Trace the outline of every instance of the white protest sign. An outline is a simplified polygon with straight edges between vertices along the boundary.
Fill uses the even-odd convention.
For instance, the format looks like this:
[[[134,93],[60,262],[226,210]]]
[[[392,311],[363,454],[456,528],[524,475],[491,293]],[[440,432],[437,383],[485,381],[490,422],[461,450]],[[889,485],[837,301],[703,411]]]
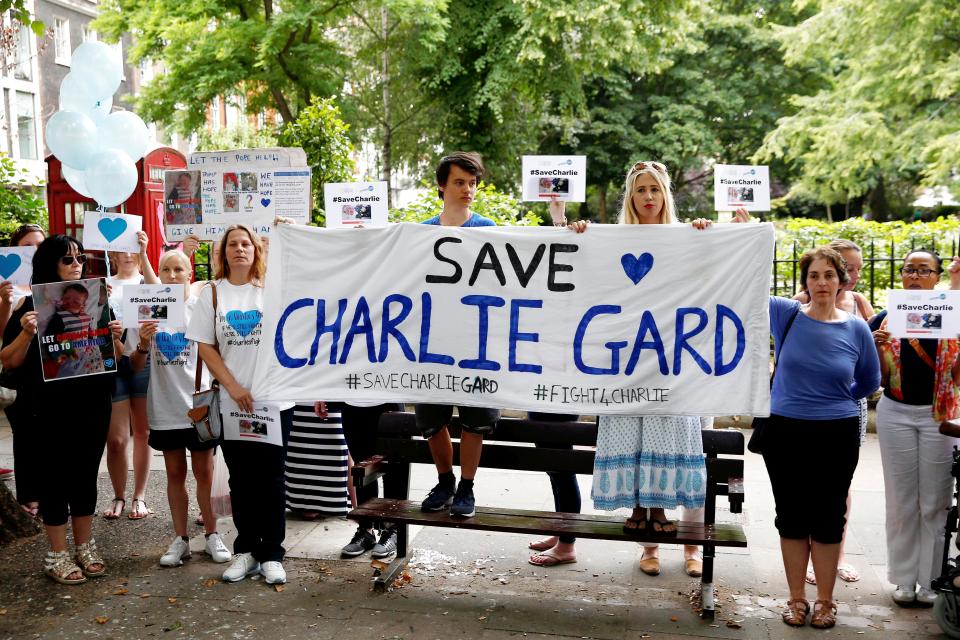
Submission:
[[[245,224],[261,235],[270,235],[275,217],[287,217],[300,224],[309,223],[311,207],[311,171],[302,148],[286,149],[261,149],[195,153],[190,156],[188,169],[167,171],[164,177],[164,221],[166,238],[172,242],[181,240],[190,234],[205,240],[218,240],[230,224]]]
[[[32,276],[32,260],[37,248],[33,246],[0,248],[0,281],[10,282],[25,294],[30,292],[30,283]]]
[[[714,183],[715,211],[730,211],[742,207],[749,211],[770,211],[770,183],[768,166],[730,165],[716,164],[714,168]]]
[[[960,333],[960,290],[888,290],[887,307],[887,329],[895,338],[956,338]]]
[[[264,402],[255,402],[253,412],[243,412],[233,399],[222,388],[220,394],[223,423],[223,435],[225,440],[246,441],[255,441],[278,446],[282,446],[281,412],[278,405]]]
[[[388,225],[388,186],[386,182],[375,182],[329,183],[324,184],[324,196],[327,227],[350,227],[362,224],[366,227],[383,227]]]
[[[334,401],[392,401],[440,403],[580,414],[669,415],[766,415],[769,411],[769,280],[775,235],[770,224],[715,225],[701,232],[685,225],[594,225],[583,235],[556,228],[464,228],[401,224],[379,229],[329,229],[284,225],[272,236],[264,295],[263,332],[252,389],[253,397],[278,402],[320,397]]]
[[[116,213],[100,213],[93,211],[87,211],[84,218],[83,241],[84,249],[135,253],[139,253],[140,249],[136,234],[142,229],[142,216]]]
[[[121,317],[124,328],[138,328],[143,322],[156,322],[163,328],[185,328],[184,303],[184,290],[183,285],[142,284],[140,285],[123,285],[121,295]]]
[[[586,156],[522,156],[522,201],[542,202],[552,200],[584,202],[586,195]]]

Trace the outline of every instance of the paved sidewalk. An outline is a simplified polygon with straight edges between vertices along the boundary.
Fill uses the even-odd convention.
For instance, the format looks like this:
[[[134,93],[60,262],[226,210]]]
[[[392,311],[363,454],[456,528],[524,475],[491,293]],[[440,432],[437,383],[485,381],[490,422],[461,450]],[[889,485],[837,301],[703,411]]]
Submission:
[[[719,550],[716,566],[719,608],[715,623],[702,622],[692,611],[691,596],[699,582],[682,574],[682,554],[675,544],[661,548],[663,575],[652,579],[637,569],[638,545],[590,540],[578,541],[578,563],[547,569],[528,565],[527,536],[429,528],[416,531],[411,544],[418,550],[409,571],[410,581],[384,595],[370,591],[370,556],[340,561],[339,548],[349,540],[355,525],[341,518],[316,522],[288,521],[288,584],[279,592],[254,579],[230,586],[217,580],[222,569],[198,553],[181,569],[160,569],[157,559],[171,538],[165,501],[162,457],[154,457],[149,500],[156,513],[143,522],[95,520],[95,532],[110,564],[110,576],[73,588],[54,585],[38,572],[45,543],[41,536],[0,549],[0,637],[87,638],[408,638],[427,639],[543,637],[632,639],[723,638],[865,637],[902,638],[928,637],[941,633],[929,610],[892,607],[885,568],[883,484],[876,436],[870,434],[853,483],[853,506],[846,548],[848,559],[863,574],[860,583],[838,584],[839,622],[833,631],[787,628],[778,617],[786,593],[773,517],[773,502],[761,458],[747,454],[744,514],[730,514],[722,497],[717,519],[744,523],[750,546],[745,550]],[[477,503],[551,510],[553,506],[546,474],[482,470],[476,485]],[[431,468],[416,466],[411,491],[413,498],[425,494],[436,480]],[[0,466],[10,466],[10,431],[0,425]],[[101,475],[101,503],[105,508],[110,492],[104,469]],[[589,510],[589,477],[580,477],[585,510]],[[220,531],[232,540],[231,520],[220,521]],[[196,552],[203,548],[199,529],[191,544]]]

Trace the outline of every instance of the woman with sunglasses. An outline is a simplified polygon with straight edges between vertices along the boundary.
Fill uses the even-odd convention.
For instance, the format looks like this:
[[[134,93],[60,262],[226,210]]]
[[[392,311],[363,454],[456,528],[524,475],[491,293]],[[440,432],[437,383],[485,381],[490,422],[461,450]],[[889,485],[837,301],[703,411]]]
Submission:
[[[16,399],[4,411],[13,431],[13,446],[14,466],[17,470],[15,481],[17,500],[25,512],[34,517],[38,515],[39,490],[43,464],[41,456],[42,452],[42,439],[29,423],[22,422],[18,412],[19,406]],[[30,295],[29,288],[16,287],[7,280],[0,284],[0,336],[4,332],[8,321],[13,311],[21,305],[25,297]],[[24,224],[17,228],[11,236],[9,246],[13,247],[38,246],[47,237],[41,226],[35,224]],[[0,469],[0,477],[13,473],[13,470]],[[15,386],[12,376],[8,384]]]
[[[125,493],[129,466],[127,455],[131,433],[133,437],[133,458],[134,486],[132,504],[128,519],[141,519],[151,513],[144,499],[150,467],[149,426],[147,414],[147,395],[150,373],[149,365],[135,372],[131,366],[130,360],[136,349],[139,339],[136,330],[126,330],[124,334],[124,348],[118,364],[113,400],[110,430],[107,443],[107,466],[114,492],[110,508],[103,512],[104,519],[118,519],[125,508]],[[124,286],[160,283],[147,256],[148,236],[140,230],[137,234],[140,253],[108,252],[112,275],[106,279],[111,288],[110,306],[114,313],[119,316]]]
[[[930,589],[931,578],[940,574],[940,551],[944,542],[944,514],[951,504],[953,488],[952,450],[960,441],[939,432],[941,422],[960,417],[960,341],[953,339],[893,339],[887,328],[887,313],[885,309],[870,322],[881,365],[883,393],[876,410],[877,427],[885,487],[888,580],[896,586],[891,598],[900,606],[933,606],[937,594]],[[942,277],[942,260],[934,250],[918,249],[907,254],[900,270],[903,288],[910,290],[932,290]],[[954,257],[948,269],[951,289],[960,289],[960,258]]]
[[[106,565],[92,537],[92,517],[96,507],[98,470],[103,453],[110,419],[114,373],[85,376],[44,382],[39,347],[37,317],[32,298],[28,297],[12,315],[4,333],[0,359],[5,369],[16,371],[19,418],[43,437],[44,468],[40,490],[39,507],[51,549],[45,558],[45,572],[51,579],[64,584],[77,584],[106,573]],[[81,243],[67,236],[54,234],[38,246],[33,262],[33,284],[39,284],[79,280],[84,277],[86,260]],[[120,323],[114,320],[110,324],[115,349],[120,350]],[[73,557],[68,551],[66,526],[70,520],[76,547]]]

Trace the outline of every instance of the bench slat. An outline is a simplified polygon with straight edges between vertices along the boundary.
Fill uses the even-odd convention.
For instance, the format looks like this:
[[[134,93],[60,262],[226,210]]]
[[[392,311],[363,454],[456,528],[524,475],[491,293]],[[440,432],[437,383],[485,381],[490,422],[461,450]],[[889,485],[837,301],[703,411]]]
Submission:
[[[372,520],[399,523],[520,533],[567,534],[585,538],[699,545],[706,543],[729,547],[747,547],[746,535],[740,525],[727,523],[712,525],[682,521],[677,523],[678,531],[677,536],[629,535],[623,532],[623,518],[597,515],[561,513],[486,507],[477,507],[476,515],[470,518],[451,518],[446,511],[429,513],[420,511],[420,502],[377,498],[368,500],[348,514],[348,518],[356,520]]]

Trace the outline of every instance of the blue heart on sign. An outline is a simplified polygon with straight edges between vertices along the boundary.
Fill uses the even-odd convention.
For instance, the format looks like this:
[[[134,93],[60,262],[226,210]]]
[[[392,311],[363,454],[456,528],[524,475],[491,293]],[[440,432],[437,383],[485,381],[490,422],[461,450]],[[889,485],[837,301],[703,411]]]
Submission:
[[[172,333],[160,332],[155,334],[155,343],[157,348],[167,361],[172,361],[187,349],[189,342],[186,338],[183,332]]]
[[[20,255],[16,254],[8,254],[4,255],[0,255],[0,275],[5,280],[15,273],[22,263]]]
[[[98,221],[98,229],[109,243],[122,235],[127,230],[127,222],[121,218],[104,218]]]
[[[271,200],[268,198],[262,198],[261,201],[262,206],[265,208],[270,204]]]
[[[635,285],[639,283],[652,268],[654,261],[653,256],[649,253],[644,253],[638,256],[630,254],[624,254],[621,258],[621,263],[625,273],[632,281]]]
[[[236,310],[226,312],[225,316],[227,323],[238,333],[243,337],[248,336],[256,327],[260,322],[262,314],[259,310],[242,311]]]

